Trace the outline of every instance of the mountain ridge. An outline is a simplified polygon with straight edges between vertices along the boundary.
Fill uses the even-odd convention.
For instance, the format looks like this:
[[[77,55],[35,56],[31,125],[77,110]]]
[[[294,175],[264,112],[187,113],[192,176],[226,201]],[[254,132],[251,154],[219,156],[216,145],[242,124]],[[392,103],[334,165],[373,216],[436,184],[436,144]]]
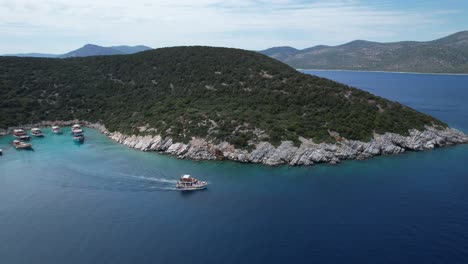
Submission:
[[[115,46],[106,47],[93,44],[85,44],[85,45],[75,50],[62,54],[56,54],[34,53],[29,53],[7,54],[1,56],[18,57],[25,57],[48,58],[59,58],[82,57],[95,56],[116,55],[120,55],[131,54],[148,50],[151,50],[152,48],[144,45],[130,46],[125,45]]]
[[[299,50],[292,47],[274,47],[259,52],[279,60],[295,68],[304,69],[352,70],[387,71],[433,73],[468,73],[468,31],[461,31],[441,38],[430,41],[406,41],[382,43],[364,40],[356,40],[339,45],[333,46],[319,45],[312,47]]]

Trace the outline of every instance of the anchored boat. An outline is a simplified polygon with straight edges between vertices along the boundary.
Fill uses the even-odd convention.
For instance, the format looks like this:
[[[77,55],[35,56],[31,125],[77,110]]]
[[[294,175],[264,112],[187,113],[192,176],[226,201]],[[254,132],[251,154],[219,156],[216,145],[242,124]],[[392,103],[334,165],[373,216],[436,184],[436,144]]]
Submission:
[[[185,191],[186,189],[187,191],[194,190],[199,190],[204,189],[206,188],[208,184],[207,182],[201,181],[189,175],[183,175],[179,180],[178,182],[177,180],[176,187],[177,189]]]
[[[44,137],[44,135],[40,129],[38,128],[32,128],[31,130],[31,134],[36,137]]]
[[[73,140],[80,143],[84,142],[84,137],[83,130],[82,130],[80,125],[78,124],[74,124],[71,129],[71,133],[73,134]]]
[[[17,149],[30,149],[32,148],[32,144],[20,141],[21,140],[14,140],[13,142],[13,146]]]
[[[75,131],[80,132],[82,132],[81,126],[78,124],[74,124],[76,125],[73,125],[71,129],[71,133],[74,133]]]
[[[62,134],[62,131],[60,127],[58,126],[52,126],[52,132],[55,134]]]
[[[80,143],[84,142],[84,135],[80,134],[81,135],[74,135],[73,139],[75,142],[79,142]]]
[[[16,139],[21,140],[29,140],[30,138],[30,137],[24,130],[20,129],[17,129],[13,130],[13,135]]]

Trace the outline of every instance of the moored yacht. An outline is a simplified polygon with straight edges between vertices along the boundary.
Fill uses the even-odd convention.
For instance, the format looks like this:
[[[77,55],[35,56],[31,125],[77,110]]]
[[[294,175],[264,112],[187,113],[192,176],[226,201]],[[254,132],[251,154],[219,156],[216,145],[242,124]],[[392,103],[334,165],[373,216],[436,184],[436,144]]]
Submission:
[[[36,137],[44,137],[44,135],[40,129],[38,128],[32,128],[31,130],[31,134]]]
[[[81,126],[78,124],[74,124],[71,129],[72,133],[76,131],[82,131]]]
[[[73,139],[74,141],[82,143],[83,141],[84,143],[84,135],[82,134],[74,134]]]
[[[17,129],[13,130],[13,135],[16,139],[23,140],[29,140],[30,138],[30,137],[24,130],[20,129]]]
[[[208,183],[203,181],[201,181],[189,175],[183,175],[179,180],[176,184],[176,188],[180,190],[188,190],[186,191],[195,190],[199,190],[204,189],[207,187]]]
[[[74,124],[71,129],[71,133],[73,134],[73,139],[74,141],[82,143],[84,141],[84,137],[83,130],[82,130],[80,125],[78,124]]]
[[[62,131],[60,127],[58,126],[52,126],[52,132],[55,134],[62,134]]]
[[[32,144],[20,141],[21,140],[14,140],[13,142],[13,146],[17,149],[30,149],[32,148]]]

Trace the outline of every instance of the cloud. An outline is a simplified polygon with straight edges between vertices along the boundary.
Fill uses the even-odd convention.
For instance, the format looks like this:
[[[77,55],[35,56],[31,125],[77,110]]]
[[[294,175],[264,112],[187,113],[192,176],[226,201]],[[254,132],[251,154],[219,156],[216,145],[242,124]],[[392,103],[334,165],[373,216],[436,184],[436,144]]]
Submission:
[[[376,4],[365,3],[355,0],[314,1],[284,0],[247,0],[151,1],[147,0],[121,1],[97,1],[93,0],[69,1],[45,0],[40,1],[22,0],[0,0],[0,52],[24,52],[28,51],[63,52],[89,42],[105,45],[123,44],[146,44],[154,47],[195,44],[260,49],[276,45],[291,45],[299,47],[306,47],[315,44],[336,44],[359,38],[375,40],[387,40],[399,35],[401,31],[422,30],[432,25],[444,23],[444,17],[460,11],[447,9],[436,12],[432,10],[405,10],[392,7],[386,0]],[[27,40],[41,40],[36,43]]]

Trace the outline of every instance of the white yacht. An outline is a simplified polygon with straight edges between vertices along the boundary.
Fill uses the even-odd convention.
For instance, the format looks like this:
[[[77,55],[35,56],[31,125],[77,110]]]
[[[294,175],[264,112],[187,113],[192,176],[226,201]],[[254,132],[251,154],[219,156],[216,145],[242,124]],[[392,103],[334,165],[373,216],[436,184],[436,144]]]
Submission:
[[[199,190],[204,189],[206,188],[208,184],[207,182],[201,181],[189,175],[183,175],[179,180],[178,182],[177,180],[176,187],[177,189],[185,191],[186,189],[187,191],[194,190]]]
[[[32,148],[32,144],[23,142],[19,140],[14,140],[13,142],[13,146],[17,149],[30,149]]]
[[[36,137],[44,137],[44,135],[40,129],[38,128],[32,128],[31,130],[31,134]]]
[[[72,126],[71,130],[71,134],[80,133],[80,134],[84,132],[83,131],[80,125],[78,124],[76,124]]]
[[[30,137],[24,130],[20,129],[17,129],[13,130],[13,135],[16,139],[23,140],[29,140],[30,138]]]
[[[71,132],[73,136],[73,140],[80,143],[84,142],[84,137],[83,130],[82,130],[80,125],[78,124],[72,125]]]
[[[78,134],[79,133],[74,133],[73,136],[73,140],[77,142],[81,142],[80,143],[84,142],[84,135],[82,133]]]
[[[62,134],[62,131],[60,127],[58,126],[52,126],[52,132],[56,134]]]

